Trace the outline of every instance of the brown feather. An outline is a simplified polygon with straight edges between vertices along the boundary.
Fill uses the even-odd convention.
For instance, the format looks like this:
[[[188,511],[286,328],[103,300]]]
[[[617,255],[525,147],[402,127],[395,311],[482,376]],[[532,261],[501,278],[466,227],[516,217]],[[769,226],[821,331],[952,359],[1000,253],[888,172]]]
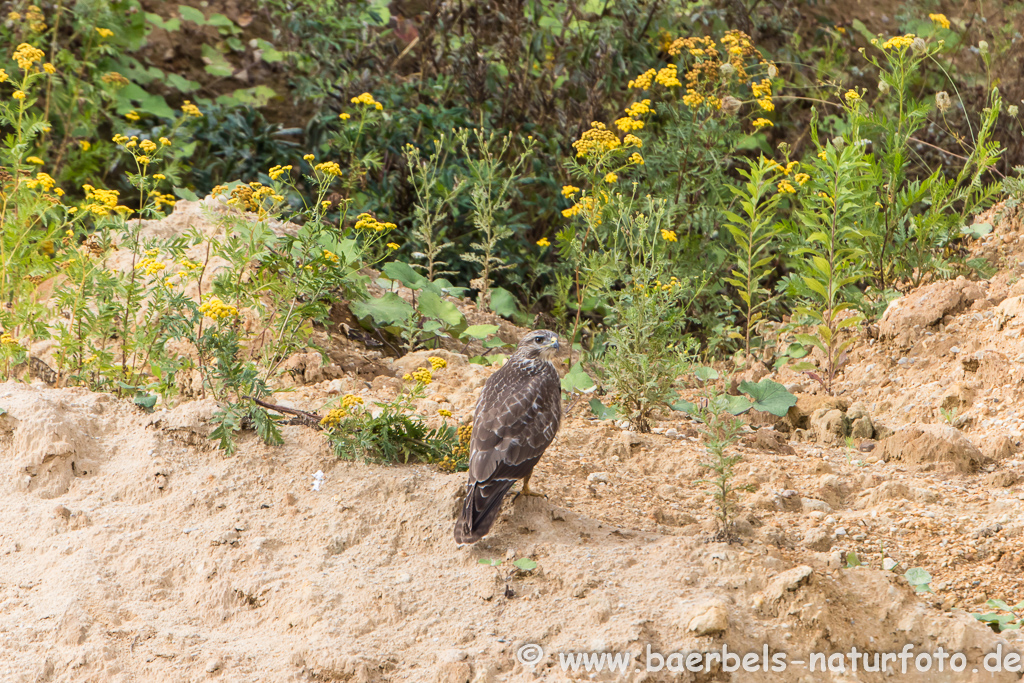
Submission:
[[[557,346],[557,336],[545,329],[529,333],[521,340],[516,352],[486,383],[475,409],[466,499],[454,532],[455,540],[460,543],[475,542],[487,534],[501,510],[501,502],[516,480],[529,477],[540,458],[557,433],[561,418],[561,401],[559,377],[554,367],[544,356]],[[544,338],[543,344],[535,341],[540,337]]]

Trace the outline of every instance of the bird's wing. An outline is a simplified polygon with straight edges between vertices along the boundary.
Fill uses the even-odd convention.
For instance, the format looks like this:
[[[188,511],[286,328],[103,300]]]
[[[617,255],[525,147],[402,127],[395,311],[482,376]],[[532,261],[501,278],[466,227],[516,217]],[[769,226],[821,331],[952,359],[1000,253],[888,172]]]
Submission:
[[[531,372],[519,366],[507,365],[488,380],[477,406],[474,417],[469,473],[471,483],[523,478],[528,475],[557,432],[561,417],[560,386],[555,368],[546,362],[539,372]]]

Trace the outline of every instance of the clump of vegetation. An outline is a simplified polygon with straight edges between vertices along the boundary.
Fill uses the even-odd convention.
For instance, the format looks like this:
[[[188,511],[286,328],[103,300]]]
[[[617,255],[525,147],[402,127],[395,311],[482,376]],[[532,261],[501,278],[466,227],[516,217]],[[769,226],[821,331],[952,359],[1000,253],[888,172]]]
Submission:
[[[433,372],[446,367],[445,359],[430,357],[431,368],[421,368],[403,377],[405,383],[395,400],[380,403],[372,411],[361,397],[349,394],[340,399],[340,405],[331,408],[321,421],[337,457],[350,460],[369,460],[388,463],[426,462],[442,464],[444,468],[454,472],[466,456],[453,452],[457,447],[464,449],[463,434],[446,421],[452,416],[448,411],[441,411],[442,425],[434,428],[427,427],[425,419],[415,412],[415,401],[425,396],[425,389],[433,380]]]
[[[742,455],[733,448],[739,437],[743,423],[731,413],[728,401],[725,397],[709,393],[697,411],[704,425],[700,431],[704,441],[706,460],[700,464],[714,475],[712,479],[699,481],[712,485],[709,493],[715,505],[715,517],[718,523],[717,540],[730,542],[734,539],[733,524],[735,516],[735,500],[738,489],[732,484],[735,477],[734,467],[742,460]]]

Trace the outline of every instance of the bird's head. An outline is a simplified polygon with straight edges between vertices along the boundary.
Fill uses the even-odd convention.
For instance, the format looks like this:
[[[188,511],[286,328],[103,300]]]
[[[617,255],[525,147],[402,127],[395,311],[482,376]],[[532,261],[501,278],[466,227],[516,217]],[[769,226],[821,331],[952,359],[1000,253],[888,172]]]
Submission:
[[[551,360],[559,349],[558,335],[550,330],[542,329],[530,332],[521,338],[515,355],[533,360]]]

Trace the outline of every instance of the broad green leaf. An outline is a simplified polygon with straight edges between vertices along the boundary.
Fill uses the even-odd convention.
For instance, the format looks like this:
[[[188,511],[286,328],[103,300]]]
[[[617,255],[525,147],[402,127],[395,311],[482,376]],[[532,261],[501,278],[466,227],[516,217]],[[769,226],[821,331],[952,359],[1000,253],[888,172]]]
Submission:
[[[701,382],[706,382],[710,380],[714,380],[719,378],[719,373],[714,368],[707,366],[698,366],[693,371],[693,376]]]
[[[423,288],[428,282],[426,278],[404,262],[392,261],[384,265],[382,272],[389,278],[399,282],[410,289],[417,291]]]
[[[515,567],[522,571],[530,571],[534,570],[538,566],[536,562],[529,558],[524,557],[516,560],[512,563]]]
[[[924,568],[909,568],[904,575],[910,585],[914,587],[919,592],[932,592],[928,585],[933,578]]]
[[[583,369],[580,363],[576,363],[560,382],[562,390],[570,393],[582,391],[594,387],[595,383]]]
[[[147,394],[139,393],[133,398],[133,403],[144,409],[147,412],[152,412],[158,397],[154,394]]]
[[[487,566],[499,566],[502,562],[501,560],[493,559],[489,559],[483,558],[485,559],[479,559],[478,562],[479,564]]]
[[[414,314],[413,306],[392,292],[387,292],[381,297],[350,303],[350,309],[355,316],[360,319],[371,318],[378,327],[406,321]]]
[[[178,12],[183,20],[190,21],[201,26],[206,25],[207,21],[203,12],[195,8],[185,5],[178,5]]]
[[[494,313],[506,318],[513,318],[518,312],[518,306],[516,298],[511,292],[499,287],[490,288],[490,306]]]
[[[621,416],[618,410],[615,406],[605,406],[598,398],[593,398],[589,403],[591,409],[594,415],[601,420],[606,420],[617,419]]]
[[[796,405],[797,401],[796,397],[785,389],[783,385],[768,379],[763,379],[755,384],[748,381],[740,382],[739,389],[753,398],[752,407],[757,410],[770,413],[780,417],[786,415],[790,407]]]
[[[497,333],[499,329],[499,327],[495,325],[481,324],[479,325],[472,325],[466,328],[466,329],[461,336],[480,340]]]
[[[427,291],[421,294],[417,303],[417,307],[419,311],[423,316],[440,320],[450,326],[456,326],[464,321],[463,315],[453,303],[442,300],[435,292]]]
[[[846,558],[847,567],[850,568],[860,566],[862,564],[859,558],[855,552],[851,551],[847,553]]]

